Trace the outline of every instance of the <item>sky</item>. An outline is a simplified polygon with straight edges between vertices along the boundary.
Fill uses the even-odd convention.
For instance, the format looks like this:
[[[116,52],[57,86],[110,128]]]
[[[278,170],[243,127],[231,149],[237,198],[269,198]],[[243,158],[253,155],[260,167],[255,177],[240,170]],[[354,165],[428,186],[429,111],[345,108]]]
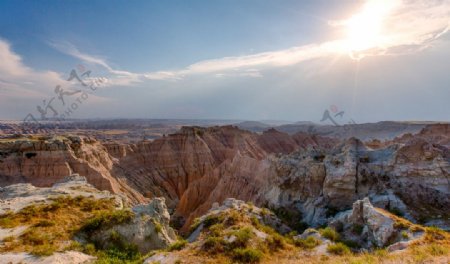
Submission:
[[[374,122],[386,120],[411,121],[450,121],[450,0],[322,0],[284,1],[266,0],[165,1],[123,0],[60,1],[4,0],[0,2],[0,119],[53,118],[167,118],[311,121],[319,123],[325,110],[345,113],[339,117],[339,122]]]

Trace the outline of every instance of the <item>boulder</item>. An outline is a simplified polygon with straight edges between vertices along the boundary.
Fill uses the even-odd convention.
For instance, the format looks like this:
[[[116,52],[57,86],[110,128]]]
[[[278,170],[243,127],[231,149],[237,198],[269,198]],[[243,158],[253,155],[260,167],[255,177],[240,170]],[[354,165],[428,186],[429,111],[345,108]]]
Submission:
[[[152,250],[161,249],[165,248],[175,241],[177,238],[175,231],[169,226],[170,216],[166,206],[164,198],[155,198],[147,204],[135,206],[132,210],[134,214],[133,218],[129,221],[116,225],[107,227],[103,227],[90,234],[84,233],[80,234],[79,239],[84,240],[92,241],[101,247],[107,248],[118,241],[136,245],[139,251],[144,254]]]

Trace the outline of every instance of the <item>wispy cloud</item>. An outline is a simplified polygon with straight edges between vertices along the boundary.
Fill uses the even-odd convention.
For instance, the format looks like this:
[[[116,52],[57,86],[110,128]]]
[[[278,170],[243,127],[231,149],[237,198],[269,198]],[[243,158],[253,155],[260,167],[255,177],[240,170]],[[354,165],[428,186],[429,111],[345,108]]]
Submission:
[[[294,47],[282,50],[259,53],[251,55],[229,57],[200,61],[181,69],[151,72],[137,73],[115,69],[104,59],[100,57],[83,53],[70,43],[64,42],[52,42],[51,45],[60,51],[86,62],[102,66],[112,75],[110,85],[118,85],[125,86],[149,80],[178,80],[191,75],[211,74],[217,77],[239,76],[244,77],[261,77],[260,70],[268,68],[288,66],[314,59],[332,57],[339,55],[348,55],[353,58],[361,58],[367,56],[394,55],[403,55],[423,50],[431,46],[434,41],[439,38],[449,30],[450,7],[450,0],[366,0],[364,7],[371,12],[382,4],[388,6],[390,10],[383,10],[382,25],[377,43],[369,43],[367,48],[359,50],[352,50],[352,44],[346,35],[336,40],[326,42]],[[330,20],[330,27],[345,27],[348,22],[349,18],[338,20]]]
[[[14,98],[26,96],[29,97],[41,97],[48,94],[54,89],[56,84],[62,82],[63,80],[59,73],[51,71],[37,71],[29,67],[22,62],[21,56],[16,53],[11,49],[11,45],[5,40],[0,39],[0,79],[1,89],[0,93],[3,100],[10,100],[10,98]]]

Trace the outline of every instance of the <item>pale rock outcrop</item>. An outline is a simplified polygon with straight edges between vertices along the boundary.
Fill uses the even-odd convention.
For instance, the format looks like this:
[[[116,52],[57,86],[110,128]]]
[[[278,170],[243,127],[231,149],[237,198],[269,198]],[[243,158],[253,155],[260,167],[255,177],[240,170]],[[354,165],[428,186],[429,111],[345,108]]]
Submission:
[[[68,176],[57,182],[51,187],[36,187],[30,184],[17,184],[4,187],[0,187],[0,214],[2,214],[9,211],[16,212],[32,204],[44,203],[48,203],[52,202],[49,198],[65,195],[74,197],[77,196],[92,197],[96,199],[113,199],[117,209],[123,208],[125,203],[127,203],[127,198],[119,195],[114,195],[107,191],[100,191],[87,182],[86,178],[78,175],[79,174],[73,174],[75,175]]]
[[[356,201],[353,205],[352,213],[348,219],[352,224],[359,224],[364,225],[365,229],[367,226],[367,231],[369,235],[369,238],[373,240],[376,246],[382,247],[387,245],[394,232],[394,220],[382,213],[378,211],[373,207],[368,198],[364,198],[363,200]]]
[[[340,232],[344,239],[351,240],[358,244],[364,248],[386,247],[397,242],[405,242],[400,235],[401,232],[412,232],[407,228],[402,225],[396,224],[396,220],[383,210],[373,207],[368,197],[354,202],[352,210],[339,213],[329,221],[329,225]],[[411,233],[411,237],[416,237],[422,234],[419,230],[414,233]]]
[[[5,186],[17,183],[30,183],[38,187],[49,187],[64,177],[73,173],[77,173],[86,177],[87,181],[100,190],[106,190],[116,193],[122,193],[128,196],[132,202],[143,202],[147,200],[141,194],[130,188],[124,179],[112,174],[114,166],[114,160],[108,153],[106,148],[99,142],[91,137],[73,136],[70,135],[66,136],[35,136],[27,138],[12,139],[7,141],[0,142],[0,186]]]
[[[175,232],[169,225],[170,217],[164,198],[154,198],[147,204],[143,204],[133,207],[132,210],[135,216],[129,221],[116,225],[105,227],[100,227],[100,229],[88,234],[86,233],[80,233],[77,238],[81,241],[94,241],[97,245],[106,248],[115,242],[111,240],[111,236],[119,236],[117,239],[136,245],[141,253],[144,254],[152,250],[165,248],[176,240],[177,237]]]
[[[225,213],[231,210],[237,210],[241,214],[245,214],[251,218],[254,217],[261,223],[271,227],[280,233],[285,234],[292,230],[287,226],[272,212],[266,209],[263,209],[240,200],[233,198],[228,198],[223,201],[222,205],[217,204],[219,203],[214,203],[212,207],[208,212],[197,219],[197,226],[195,230],[189,235],[188,240],[190,242],[196,241],[203,228],[203,222],[210,217],[220,215]]]
[[[0,254],[0,263],[15,264],[64,264],[68,263],[73,264],[89,264],[95,262],[96,257],[91,256],[80,252],[72,251],[68,251],[64,252],[57,252],[50,256],[39,257],[26,253],[10,253]]]

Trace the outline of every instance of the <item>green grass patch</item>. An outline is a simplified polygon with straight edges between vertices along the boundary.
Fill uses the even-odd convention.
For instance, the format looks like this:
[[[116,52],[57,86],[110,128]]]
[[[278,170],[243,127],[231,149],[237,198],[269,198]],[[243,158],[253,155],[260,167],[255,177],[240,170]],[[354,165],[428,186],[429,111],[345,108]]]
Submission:
[[[104,211],[97,214],[91,219],[86,222],[79,230],[83,232],[90,233],[100,229],[101,228],[106,229],[111,226],[118,225],[125,223],[127,223],[133,219],[134,213],[126,209],[110,211]]]
[[[339,237],[339,233],[333,229],[329,227],[325,227],[327,228],[319,229],[319,232],[323,237],[328,239],[332,241],[338,241],[340,236]]]
[[[263,257],[263,253],[260,250],[252,248],[237,248],[233,250],[232,255],[233,260],[234,260],[241,263],[256,263],[260,262]]]
[[[327,249],[327,253],[328,252],[335,255],[347,255],[351,253],[350,249],[345,244],[338,242],[340,243],[332,244],[328,245]]]
[[[300,239],[294,240],[294,245],[298,247],[300,247],[304,249],[312,249],[316,247],[322,243],[321,240],[318,239],[312,236],[310,236],[305,239]]]
[[[168,247],[168,251],[175,251],[183,249],[188,243],[186,240],[182,239],[180,239],[173,243]]]

